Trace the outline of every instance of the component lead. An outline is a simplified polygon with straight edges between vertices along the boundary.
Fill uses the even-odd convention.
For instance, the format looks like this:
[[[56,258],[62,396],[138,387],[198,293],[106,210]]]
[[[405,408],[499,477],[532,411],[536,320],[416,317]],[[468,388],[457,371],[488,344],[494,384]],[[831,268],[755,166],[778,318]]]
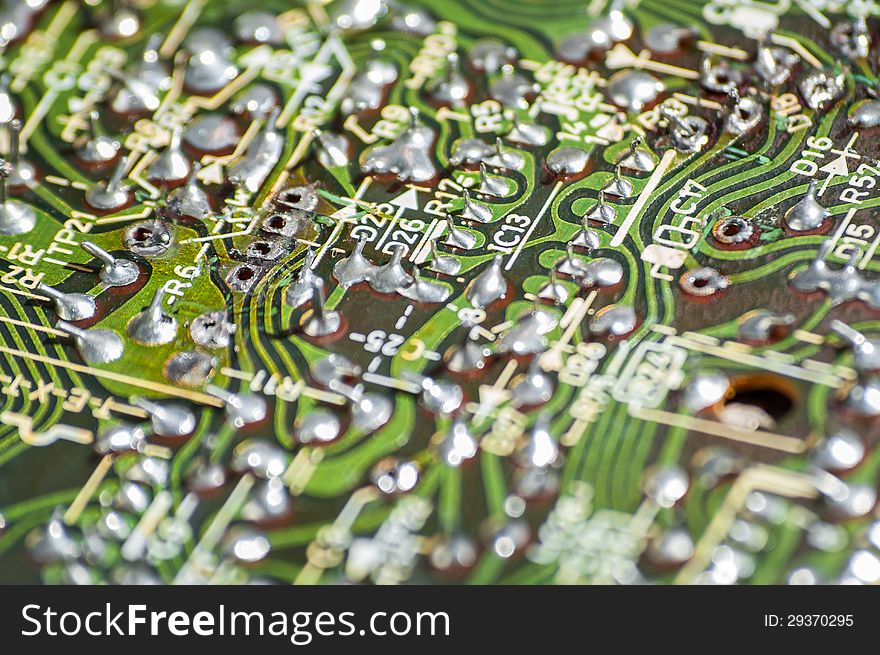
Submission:
[[[97,310],[94,298],[83,293],[65,293],[44,283],[40,283],[36,288],[37,292],[50,298],[54,304],[56,312],[63,321],[78,321],[90,319],[94,316]]]
[[[115,257],[105,250],[90,241],[85,241],[80,245],[86,252],[100,260],[102,264],[99,274],[101,280],[105,285],[113,287],[125,286],[135,281],[139,275],[139,269],[135,263],[130,260]]]

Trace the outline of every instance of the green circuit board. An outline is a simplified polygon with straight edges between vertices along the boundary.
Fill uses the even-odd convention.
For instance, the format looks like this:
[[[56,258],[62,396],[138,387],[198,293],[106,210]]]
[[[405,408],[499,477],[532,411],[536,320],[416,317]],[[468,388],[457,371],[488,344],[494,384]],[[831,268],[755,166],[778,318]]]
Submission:
[[[870,583],[880,581],[880,525],[876,508],[880,403],[880,194],[879,4],[830,0],[427,0],[243,1],[171,0],[9,0],[0,7],[0,386],[0,583],[54,583],[753,584]]]

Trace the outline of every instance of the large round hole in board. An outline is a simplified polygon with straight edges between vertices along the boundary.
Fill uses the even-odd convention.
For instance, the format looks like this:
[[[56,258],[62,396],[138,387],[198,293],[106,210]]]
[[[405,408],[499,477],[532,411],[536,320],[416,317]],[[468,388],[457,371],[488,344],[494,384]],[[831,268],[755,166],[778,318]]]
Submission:
[[[774,424],[786,418],[794,410],[798,403],[799,395],[797,389],[788,379],[772,374],[759,373],[732,377],[730,390],[727,397],[719,403],[718,411],[720,413],[734,406],[741,406],[744,410],[749,411],[769,417]]]

